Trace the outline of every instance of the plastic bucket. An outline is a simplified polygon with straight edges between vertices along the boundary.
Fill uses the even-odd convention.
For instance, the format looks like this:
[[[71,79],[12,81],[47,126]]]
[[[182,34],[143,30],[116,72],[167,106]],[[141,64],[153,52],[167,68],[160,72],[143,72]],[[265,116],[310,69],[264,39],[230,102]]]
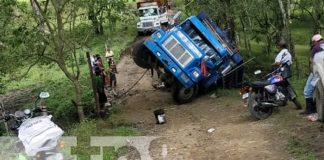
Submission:
[[[157,109],[159,110],[155,110],[154,113],[156,119],[156,123],[158,124],[162,124],[166,123],[166,121],[165,114],[163,109]]]

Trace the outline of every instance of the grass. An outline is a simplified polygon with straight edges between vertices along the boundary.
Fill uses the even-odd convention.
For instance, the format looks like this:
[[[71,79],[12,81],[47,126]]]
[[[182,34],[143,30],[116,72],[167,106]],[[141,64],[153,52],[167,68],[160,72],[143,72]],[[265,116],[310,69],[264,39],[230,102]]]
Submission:
[[[115,119],[110,119],[108,120],[90,120],[84,121],[79,124],[76,124],[73,128],[68,131],[68,135],[70,136],[74,136],[78,137],[78,148],[72,152],[80,154],[84,153],[88,153],[89,151],[88,147],[90,142],[90,137],[93,136],[135,136],[139,135],[139,131],[134,128],[127,126],[121,126],[114,128],[106,124],[110,124]],[[118,148],[109,147],[105,147],[104,150],[104,159],[110,159],[114,160],[118,158],[118,154],[124,150],[120,150],[114,151]],[[78,156],[78,158],[82,159],[86,159],[86,157],[84,156]],[[95,151],[91,152],[94,153],[98,153]]]
[[[295,156],[297,160],[317,160],[317,159],[314,152],[312,150],[308,144],[303,142],[302,140],[292,137],[288,142],[287,148],[290,154],[294,155]]]

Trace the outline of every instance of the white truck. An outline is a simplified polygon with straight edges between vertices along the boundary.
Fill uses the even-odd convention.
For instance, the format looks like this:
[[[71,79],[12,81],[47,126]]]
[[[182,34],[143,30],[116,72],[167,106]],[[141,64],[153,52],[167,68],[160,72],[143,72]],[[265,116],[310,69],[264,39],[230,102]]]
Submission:
[[[324,122],[324,51],[315,54],[313,64],[313,72],[317,77],[318,78],[315,85],[314,97],[316,102],[316,106],[318,115],[318,120]]]
[[[139,35],[142,35],[149,32],[153,32],[158,29],[160,28],[161,21],[168,19],[167,11],[168,7],[168,3],[167,0],[139,0],[141,1],[137,1],[137,7],[139,16],[139,20],[137,23],[137,30]]]

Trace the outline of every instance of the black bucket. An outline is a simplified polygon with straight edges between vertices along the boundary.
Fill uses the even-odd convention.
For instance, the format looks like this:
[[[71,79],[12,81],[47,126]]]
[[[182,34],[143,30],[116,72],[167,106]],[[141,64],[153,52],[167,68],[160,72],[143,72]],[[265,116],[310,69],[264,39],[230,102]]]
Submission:
[[[155,110],[154,113],[156,119],[156,123],[158,124],[162,124],[166,123],[166,121],[165,114],[163,109],[157,109],[159,110]]]

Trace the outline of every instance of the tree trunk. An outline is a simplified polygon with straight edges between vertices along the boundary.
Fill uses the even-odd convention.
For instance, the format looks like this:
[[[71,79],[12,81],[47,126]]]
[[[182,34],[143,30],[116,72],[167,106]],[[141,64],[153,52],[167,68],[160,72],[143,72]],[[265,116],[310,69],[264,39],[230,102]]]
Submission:
[[[290,0],[287,0],[287,2],[285,6],[282,0],[278,0],[282,17],[282,20],[283,28],[281,29],[283,38],[287,41],[288,47],[289,50],[293,57],[295,56],[294,45],[292,42],[290,30],[289,24],[290,18]]]
[[[244,17],[240,17],[241,27],[242,25],[243,31],[243,36],[245,49],[247,50],[249,56],[251,56],[251,46],[249,41],[247,37],[248,37],[247,32],[247,28],[246,30],[245,24],[243,18]]]
[[[235,33],[235,24],[232,14],[234,14],[231,9],[231,1],[229,0],[223,0],[223,5],[225,8],[224,7],[225,12],[225,16],[224,18],[226,22],[226,27],[227,27],[230,40],[235,43],[236,41],[235,36],[236,38]]]
[[[81,97],[81,85],[79,81],[80,80],[75,79],[73,82],[75,89],[75,94],[76,92],[75,98],[76,106],[77,104],[77,109],[80,121],[83,121],[85,118],[83,107]]]
[[[37,22],[39,26],[39,30],[43,33],[45,33],[45,31],[44,18],[40,12],[40,9],[37,7],[36,0],[30,0],[30,4],[31,2],[32,9],[34,13],[37,18],[37,21],[39,22]],[[48,0],[46,2],[48,5]]]

